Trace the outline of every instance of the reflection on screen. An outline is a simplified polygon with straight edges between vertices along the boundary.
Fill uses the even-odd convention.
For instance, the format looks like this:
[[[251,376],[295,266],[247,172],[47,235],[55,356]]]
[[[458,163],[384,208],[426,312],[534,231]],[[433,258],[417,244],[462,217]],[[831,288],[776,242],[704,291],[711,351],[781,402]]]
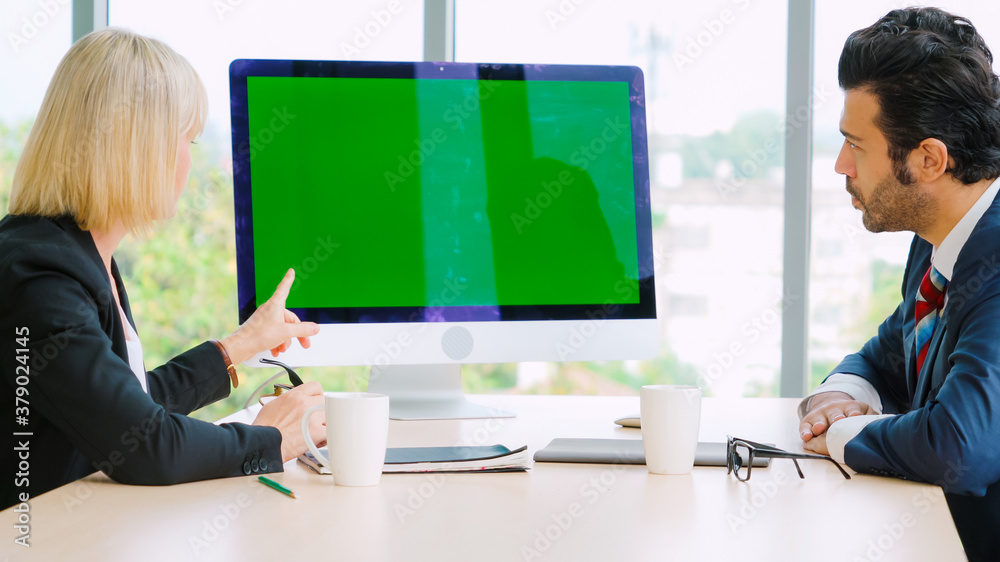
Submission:
[[[639,302],[635,201],[628,89],[626,82],[267,77],[247,78],[256,287],[274,287],[289,266],[297,269],[297,281],[286,305],[294,308],[547,305]]]

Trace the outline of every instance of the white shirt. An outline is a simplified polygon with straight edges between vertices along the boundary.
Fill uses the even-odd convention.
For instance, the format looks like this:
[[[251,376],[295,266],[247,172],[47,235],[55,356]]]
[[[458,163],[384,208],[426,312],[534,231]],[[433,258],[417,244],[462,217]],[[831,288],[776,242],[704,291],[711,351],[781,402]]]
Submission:
[[[832,375],[815,390],[801,401],[798,410],[800,419],[804,416],[806,407],[810,398],[818,393],[832,391],[839,391],[850,395],[854,400],[867,403],[877,414],[857,416],[841,419],[833,423],[827,431],[826,443],[830,456],[840,463],[844,463],[844,450],[848,442],[859,434],[868,424],[891,415],[882,415],[882,404],[876,389],[865,378],[852,374],[838,373]],[[994,181],[944,239],[940,245],[932,249],[931,263],[950,283],[959,253],[966,243],[973,230],[992,203],[1000,190],[1000,181]],[[948,297],[947,292],[942,310],[947,307]]]
[[[128,361],[131,369],[139,381],[144,392],[148,394],[147,375],[144,367],[142,346],[139,337],[126,318],[126,315],[119,304],[120,315],[123,321],[126,338]]]

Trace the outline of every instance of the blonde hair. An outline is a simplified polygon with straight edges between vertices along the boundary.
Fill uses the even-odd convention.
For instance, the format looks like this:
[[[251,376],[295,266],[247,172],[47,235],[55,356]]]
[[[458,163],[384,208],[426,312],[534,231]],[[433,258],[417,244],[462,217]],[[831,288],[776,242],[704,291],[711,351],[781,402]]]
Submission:
[[[55,71],[14,173],[8,209],[10,214],[50,216],[72,215],[82,229],[108,230],[119,222],[132,233],[148,231],[155,220],[167,218],[173,210],[177,149],[181,135],[199,135],[205,124],[207,101],[204,85],[189,62],[162,42],[121,29],[108,28],[87,34],[71,47]]]

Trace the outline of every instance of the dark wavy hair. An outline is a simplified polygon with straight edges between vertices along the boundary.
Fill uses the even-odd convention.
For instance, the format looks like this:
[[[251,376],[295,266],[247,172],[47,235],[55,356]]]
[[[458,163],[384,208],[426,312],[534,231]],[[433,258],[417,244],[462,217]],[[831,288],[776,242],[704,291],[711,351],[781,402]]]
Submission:
[[[926,138],[936,138],[946,145],[955,165],[947,170],[964,185],[1000,176],[1000,81],[992,69],[993,57],[988,47],[969,20],[935,8],[908,8],[891,11],[872,26],[854,32],[847,39],[839,61],[839,85],[844,90],[863,89],[877,97],[880,109],[876,124],[888,140],[889,152],[898,176],[906,170],[906,156]]]

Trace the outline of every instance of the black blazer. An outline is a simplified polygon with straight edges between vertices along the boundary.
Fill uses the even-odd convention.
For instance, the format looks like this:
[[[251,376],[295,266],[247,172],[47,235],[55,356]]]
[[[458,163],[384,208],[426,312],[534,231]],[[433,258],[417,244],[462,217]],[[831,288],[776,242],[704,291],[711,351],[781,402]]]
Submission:
[[[102,260],[90,234],[81,230],[70,216],[56,219],[9,215],[0,220],[0,413],[0,510],[21,501],[22,493],[33,497],[101,469],[122,484],[160,485],[281,470],[280,433],[276,428],[233,424],[215,425],[188,417],[187,413],[230,395],[230,381],[221,354],[207,341],[146,374],[150,394],[146,394],[129,366],[123,325]],[[111,265],[125,314],[133,324],[125,291],[115,263]]]

